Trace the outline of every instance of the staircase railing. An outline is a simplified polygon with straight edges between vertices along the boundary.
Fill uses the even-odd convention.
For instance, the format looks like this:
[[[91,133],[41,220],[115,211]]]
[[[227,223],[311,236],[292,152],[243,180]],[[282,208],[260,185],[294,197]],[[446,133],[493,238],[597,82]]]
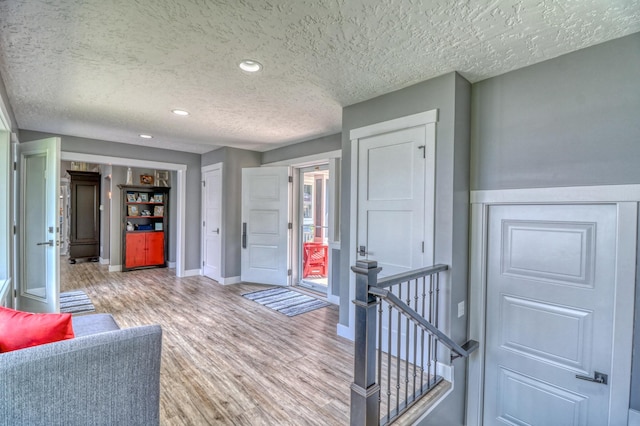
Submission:
[[[355,336],[354,381],[351,387],[351,425],[386,425],[396,420],[421,398],[431,391],[443,378],[437,375],[438,355],[438,345],[442,344],[451,350],[451,360],[459,357],[466,357],[478,348],[478,342],[470,340],[460,346],[438,328],[440,274],[448,269],[448,265],[437,265],[383,278],[378,282],[378,274],[381,270],[375,261],[361,260],[351,269],[356,274],[355,311]]]

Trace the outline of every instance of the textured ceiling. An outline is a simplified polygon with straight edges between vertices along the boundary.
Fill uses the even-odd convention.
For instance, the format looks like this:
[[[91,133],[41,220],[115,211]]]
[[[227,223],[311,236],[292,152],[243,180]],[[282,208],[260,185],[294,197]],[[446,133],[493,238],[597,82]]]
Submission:
[[[378,0],[291,0],[287,1],[217,0],[0,0],[0,69],[19,128],[203,153],[224,145],[261,151],[341,131],[341,108],[452,71],[458,71],[471,82],[475,82],[598,43],[640,31],[640,0]],[[239,61],[249,57],[265,65],[259,75],[248,75],[236,68]],[[173,107],[191,111],[189,118],[171,115]],[[155,139],[141,140],[139,133],[151,133]]]

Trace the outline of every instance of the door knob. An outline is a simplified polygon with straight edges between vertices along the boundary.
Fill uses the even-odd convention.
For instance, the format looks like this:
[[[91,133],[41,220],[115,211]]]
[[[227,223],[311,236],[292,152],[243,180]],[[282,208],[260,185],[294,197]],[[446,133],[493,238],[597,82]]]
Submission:
[[[366,246],[362,245],[358,247],[360,248],[359,249],[357,253],[360,256],[365,256],[372,253],[367,252],[366,250]]]
[[[218,227],[216,230],[216,234],[220,234],[220,230]]]
[[[576,375],[575,377],[582,380],[590,381],[606,385],[608,381],[608,375],[600,372],[595,371],[593,377],[591,377],[580,375]]]
[[[54,241],[53,240],[49,240],[46,242],[42,242],[35,244],[39,246],[46,245],[53,247],[54,243]]]

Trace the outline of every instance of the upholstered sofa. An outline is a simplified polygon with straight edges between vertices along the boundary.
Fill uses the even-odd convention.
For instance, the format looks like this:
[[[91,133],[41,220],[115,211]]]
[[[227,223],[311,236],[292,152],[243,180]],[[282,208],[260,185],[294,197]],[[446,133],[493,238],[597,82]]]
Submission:
[[[110,314],[94,314],[74,317],[72,321],[75,338],[0,354],[0,425],[52,426],[57,425],[159,425],[160,364],[162,331],[159,325],[141,326],[121,330]]]

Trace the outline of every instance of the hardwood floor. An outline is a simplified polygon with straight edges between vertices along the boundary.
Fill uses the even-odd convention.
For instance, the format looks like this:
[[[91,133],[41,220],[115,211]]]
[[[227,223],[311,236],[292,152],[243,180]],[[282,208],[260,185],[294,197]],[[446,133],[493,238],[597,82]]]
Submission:
[[[122,328],[145,324],[160,324],[163,329],[163,345],[161,379],[161,425],[343,425],[349,423],[350,386],[353,379],[353,342],[336,336],[338,309],[332,306],[293,317],[288,317],[244,298],[242,294],[265,287],[243,284],[224,286],[204,277],[175,278],[174,270],[162,269],[109,273],[107,267],[96,263],[82,262],[70,266],[63,258],[61,262],[61,291],[83,290],[89,295],[98,312],[111,313]]]

